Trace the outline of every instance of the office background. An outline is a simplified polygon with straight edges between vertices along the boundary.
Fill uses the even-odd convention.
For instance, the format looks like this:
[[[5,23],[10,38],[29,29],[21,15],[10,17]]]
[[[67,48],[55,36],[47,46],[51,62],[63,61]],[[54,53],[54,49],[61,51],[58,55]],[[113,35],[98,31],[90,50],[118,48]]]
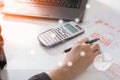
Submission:
[[[5,42],[4,47],[7,59],[7,64],[5,68],[1,73],[2,73],[1,76],[3,79],[4,80],[26,80],[33,75],[39,73],[43,71],[49,72],[55,66],[66,56],[62,54],[60,54],[60,51],[73,45],[71,44],[74,43],[75,43],[77,39],[78,39],[85,36],[85,34],[77,37],[65,43],[53,48],[48,49],[44,47],[41,45],[40,44],[37,38],[37,37],[39,33],[56,26],[60,25],[59,23],[58,25],[58,20],[51,20],[40,18],[36,18],[12,16],[6,15],[5,17],[2,13],[0,16],[0,23],[2,27],[2,33]],[[93,24],[94,20],[100,19],[104,18],[102,19],[109,20],[107,21],[112,23],[111,24],[118,26],[120,25],[119,19],[120,15],[120,4],[119,6],[120,1],[118,0],[89,0],[84,19],[82,24],[81,22],[81,24],[86,31],[89,29],[91,29]],[[74,80],[86,80],[92,79],[90,80],[99,80],[103,79],[105,80],[109,80],[107,76],[103,75],[103,73],[96,70],[93,66],[93,64],[86,72],[86,73]],[[117,58],[115,59],[119,59],[119,54],[114,56]],[[6,0],[7,4],[8,3],[12,0]]]

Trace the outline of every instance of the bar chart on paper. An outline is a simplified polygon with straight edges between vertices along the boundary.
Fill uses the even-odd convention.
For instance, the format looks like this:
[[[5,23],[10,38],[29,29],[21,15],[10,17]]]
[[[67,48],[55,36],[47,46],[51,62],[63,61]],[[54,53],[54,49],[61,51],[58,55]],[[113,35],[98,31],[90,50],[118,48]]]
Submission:
[[[119,44],[120,36],[119,38],[120,32],[120,27],[113,24],[114,23],[110,23],[110,21],[105,20],[107,19],[101,18],[94,17],[94,18],[91,22],[87,21],[90,22],[86,25],[84,26],[88,26],[86,32],[87,36],[89,36],[91,38],[100,38],[99,42],[100,44],[101,45],[106,48],[106,47],[110,49],[112,48],[113,49],[117,49],[117,51],[119,47],[120,49],[120,42]],[[91,26],[93,27],[88,29],[88,27],[89,27]]]
[[[97,57],[94,61],[94,67],[99,71],[103,71],[103,75],[105,73],[107,78],[109,79],[107,80],[119,80],[120,78],[120,64],[119,60],[120,56],[119,52],[120,52],[120,27],[117,23],[117,25],[113,23],[110,22],[113,22],[109,20],[111,19],[101,18],[95,17],[91,20],[93,21],[87,21],[90,22],[85,25],[87,27],[86,32],[86,36],[88,36],[88,37],[93,39],[97,38],[101,38],[100,39],[98,42],[98,44],[99,44],[101,48],[102,54]],[[90,27],[92,28],[89,28]]]

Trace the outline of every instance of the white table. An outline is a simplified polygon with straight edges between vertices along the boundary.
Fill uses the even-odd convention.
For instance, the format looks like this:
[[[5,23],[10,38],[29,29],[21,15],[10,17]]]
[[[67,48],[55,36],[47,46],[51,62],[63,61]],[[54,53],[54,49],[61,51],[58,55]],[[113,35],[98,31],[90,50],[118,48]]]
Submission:
[[[41,72],[44,71],[48,72],[53,68],[62,60],[63,60],[65,55],[61,54],[60,51],[63,50],[68,47],[72,46],[71,42],[72,43],[76,42],[76,40],[84,36],[84,35],[76,37],[70,41],[53,48],[46,48],[41,45],[40,44],[37,38],[37,37],[39,33],[56,26],[58,26],[58,21],[56,20],[52,20],[33,18],[22,17],[10,16],[5,16],[1,15],[0,24],[1,22],[2,28],[2,34],[4,38],[5,44],[4,43],[4,48],[7,59],[7,64],[5,68],[2,72],[1,77],[2,75],[3,80],[26,80],[32,76],[33,75]],[[87,24],[90,20],[90,17],[98,16],[102,16],[101,17],[106,15],[113,11],[114,11],[113,15],[117,18],[115,14],[119,15],[120,11],[120,4],[119,6],[120,0],[89,0],[90,8],[86,9],[86,12],[83,24]],[[82,80],[90,80],[91,77],[91,80],[100,80],[105,79],[103,80],[108,80],[101,72],[97,72],[92,66],[88,69],[87,74],[86,74],[79,78],[77,79]],[[85,29],[89,28],[85,25],[82,27]],[[120,24],[119,21],[118,24]]]

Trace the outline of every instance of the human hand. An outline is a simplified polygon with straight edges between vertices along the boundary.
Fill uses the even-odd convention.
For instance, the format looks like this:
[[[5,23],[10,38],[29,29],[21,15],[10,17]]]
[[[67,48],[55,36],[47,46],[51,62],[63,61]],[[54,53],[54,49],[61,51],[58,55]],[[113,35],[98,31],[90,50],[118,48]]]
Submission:
[[[99,45],[95,43],[91,44],[87,44],[84,42],[88,41],[88,38],[82,38],[84,39],[80,39],[72,48],[70,52],[69,51],[66,57],[63,62],[63,66],[58,67],[50,73],[50,78],[51,76],[52,80],[69,80],[75,76],[82,73],[84,71],[91,65],[95,57],[99,54],[100,54],[100,49]]]
[[[6,58],[4,52],[3,46],[4,42],[3,38],[1,34],[1,25],[0,28],[0,69],[2,69],[6,63]]]
[[[2,29],[0,25],[0,48],[3,47],[4,42],[3,38],[1,34]]]

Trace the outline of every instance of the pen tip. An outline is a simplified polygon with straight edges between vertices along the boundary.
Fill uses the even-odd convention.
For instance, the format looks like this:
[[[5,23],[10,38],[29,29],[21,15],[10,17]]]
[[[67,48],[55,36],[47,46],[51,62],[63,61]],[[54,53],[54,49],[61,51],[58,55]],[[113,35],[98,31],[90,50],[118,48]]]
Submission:
[[[100,40],[100,38],[97,38],[97,40]]]

